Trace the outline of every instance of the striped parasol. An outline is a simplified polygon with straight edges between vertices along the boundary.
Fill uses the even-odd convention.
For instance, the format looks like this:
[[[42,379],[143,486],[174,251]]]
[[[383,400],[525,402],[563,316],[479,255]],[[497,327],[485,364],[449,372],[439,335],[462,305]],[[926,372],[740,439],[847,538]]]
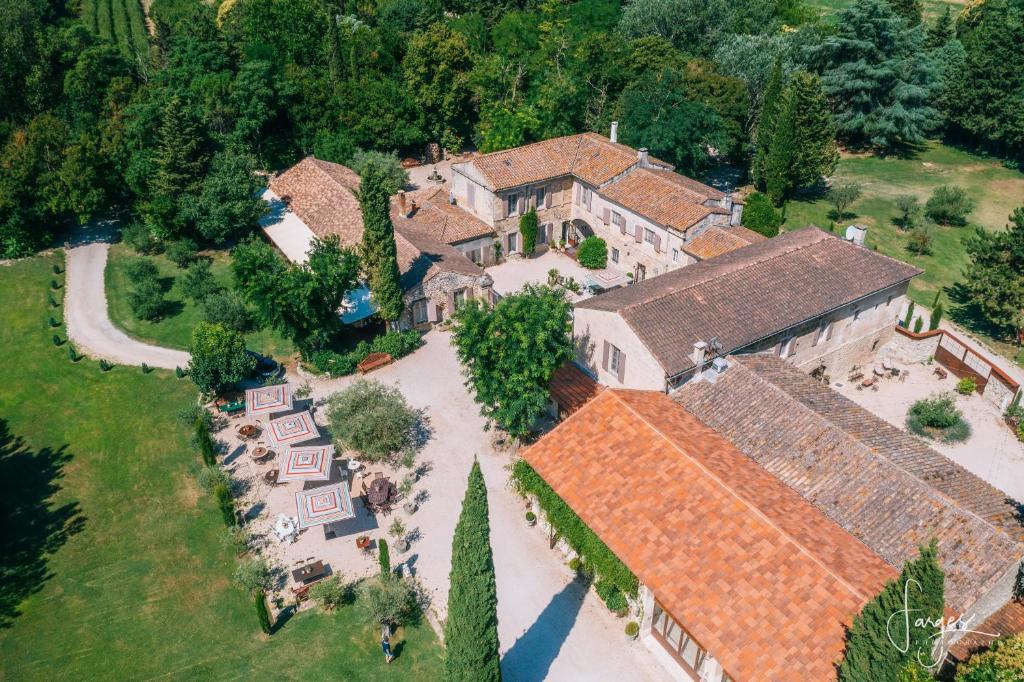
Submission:
[[[298,527],[302,529],[352,518],[355,516],[352,501],[346,485],[343,481],[337,484],[295,493],[298,523]]]
[[[334,447],[330,445],[324,446],[290,447],[284,458],[277,477],[278,482],[283,482],[297,480],[328,480],[330,476],[330,468],[334,452]]]
[[[319,432],[309,410],[288,415],[269,421],[267,428],[268,435],[277,445],[281,446],[313,439],[319,437]]]
[[[245,390],[246,415],[248,416],[287,411],[292,409],[293,401],[292,391],[285,384]]]

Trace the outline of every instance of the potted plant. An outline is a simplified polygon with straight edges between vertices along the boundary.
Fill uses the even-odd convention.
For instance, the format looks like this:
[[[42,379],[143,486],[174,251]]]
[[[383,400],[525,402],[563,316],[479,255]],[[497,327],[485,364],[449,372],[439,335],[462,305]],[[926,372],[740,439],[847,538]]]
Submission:
[[[356,538],[356,545],[358,549],[363,550],[369,547],[370,541],[370,537],[366,535],[363,535]]]
[[[536,514],[532,511],[526,511],[525,518],[528,526],[532,527],[535,526],[537,519]]]
[[[638,637],[639,631],[639,625],[635,621],[631,621],[626,624],[625,629],[625,634],[628,640],[634,640]]]
[[[400,497],[405,500],[403,508],[409,515],[414,514],[418,507],[412,494],[413,484],[409,478],[405,478],[398,486],[398,492]]]
[[[405,552],[409,550],[409,544],[404,523],[399,519],[395,519],[389,528],[389,533],[395,540],[395,545],[399,552]]]

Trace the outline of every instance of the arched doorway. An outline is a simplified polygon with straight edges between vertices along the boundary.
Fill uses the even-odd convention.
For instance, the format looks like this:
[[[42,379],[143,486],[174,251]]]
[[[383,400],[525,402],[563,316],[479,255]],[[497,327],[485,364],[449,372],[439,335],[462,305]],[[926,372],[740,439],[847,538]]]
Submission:
[[[574,219],[570,221],[563,222],[562,227],[563,239],[567,245],[574,246],[587,237],[594,235],[594,231],[585,220],[578,219]]]

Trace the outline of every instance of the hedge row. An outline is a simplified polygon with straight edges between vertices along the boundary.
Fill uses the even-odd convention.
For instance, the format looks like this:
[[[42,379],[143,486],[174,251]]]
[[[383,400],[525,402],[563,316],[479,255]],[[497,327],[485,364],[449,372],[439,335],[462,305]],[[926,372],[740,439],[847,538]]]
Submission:
[[[597,575],[602,583],[613,585],[624,593],[636,597],[638,589],[638,579],[628,568],[573,511],[524,459],[515,460],[512,469],[512,479],[517,490],[522,494],[535,495],[549,522],[557,532]],[[643,542],[644,538],[637,538],[637,542]]]
[[[409,354],[422,344],[422,336],[418,331],[410,330],[402,332],[389,332],[376,337],[371,342],[363,341],[359,342],[353,351],[346,353],[338,353],[328,350],[317,351],[311,354],[309,360],[316,369],[334,376],[342,376],[354,373],[359,363],[372,353],[387,353],[396,359]]]

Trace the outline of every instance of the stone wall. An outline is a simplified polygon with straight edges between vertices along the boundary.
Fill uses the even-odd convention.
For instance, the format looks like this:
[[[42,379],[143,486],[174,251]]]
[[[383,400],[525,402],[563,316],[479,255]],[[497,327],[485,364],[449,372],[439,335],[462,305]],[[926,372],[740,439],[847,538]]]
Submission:
[[[906,364],[924,364],[934,357],[942,334],[937,334],[929,337],[915,338],[895,332],[883,350],[885,354],[891,356],[896,362]]]
[[[433,321],[418,325],[413,324],[412,306],[415,301],[426,298],[436,305],[442,320],[447,320],[451,315],[451,304],[450,295],[461,289],[467,289],[473,298],[486,298],[486,288],[481,285],[480,277],[450,272],[442,272],[422,283],[406,291],[403,296],[405,308],[399,322],[400,329],[418,328],[423,329],[429,328]]]

